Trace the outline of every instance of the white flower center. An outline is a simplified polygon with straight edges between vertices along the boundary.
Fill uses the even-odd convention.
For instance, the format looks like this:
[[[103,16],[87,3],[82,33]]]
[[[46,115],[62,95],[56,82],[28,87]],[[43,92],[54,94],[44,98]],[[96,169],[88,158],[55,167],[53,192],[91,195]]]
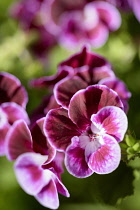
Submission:
[[[3,126],[7,123],[7,117],[5,113],[3,112],[1,108],[0,109],[0,129],[4,127]]]
[[[85,149],[85,155],[89,155],[89,154],[94,152],[98,150],[104,143],[104,142],[102,137],[104,133],[105,135],[105,131],[104,128],[100,127],[102,126],[94,123],[92,123],[90,129],[85,132],[79,137],[80,143],[81,148]]]

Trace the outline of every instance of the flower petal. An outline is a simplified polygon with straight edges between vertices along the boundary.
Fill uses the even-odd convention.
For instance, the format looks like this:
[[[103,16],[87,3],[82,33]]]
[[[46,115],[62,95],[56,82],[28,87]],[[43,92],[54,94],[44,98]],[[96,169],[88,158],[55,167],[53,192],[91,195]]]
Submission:
[[[35,197],[40,204],[46,207],[53,209],[57,209],[59,206],[59,200],[57,190],[56,185],[54,181],[55,180],[50,180],[50,183],[49,181],[48,185],[45,186]]]
[[[71,142],[71,138],[74,136],[79,134],[78,129],[77,131],[77,126],[69,119],[68,115],[67,110],[66,110],[62,108],[57,108],[59,109],[55,109],[48,112],[44,125],[44,132],[48,139],[54,147],[61,151],[64,151],[66,148]]]
[[[104,78],[106,79],[102,79],[99,83],[100,84],[105,85],[110,88],[117,92],[118,94],[121,98],[126,100],[130,98],[131,96],[131,94],[128,90],[124,82],[116,78]]]
[[[98,83],[99,83],[99,81],[105,78],[114,78],[115,76],[115,75],[112,69],[105,65],[104,66],[91,68],[87,66],[85,66],[89,68],[84,69],[86,68],[77,68],[78,70],[77,75],[84,81],[89,85],[87,86],[91,85],[94,85]]]
[[[75,76],[73,77],[68,77],[62,80],[55,85],[54,94],[58,103],[59,104],[63,106],[64,108],[68,108],[69,103],[72,96],[79,90],[87,87],[87,83],[83,81],[80,77]]]
[[[51,161],[54,157],[56,153],[56,150],[51,146],[46,137],[44,133],[43,127],[44,125],[45,118],[40,118],[42,119],[37,120],[33,127],[32,126],[31,132],[33,140],[33,150],[37,153],[39,153],[43,155],[48,155],[47,163]]]
[[[0,130],[0,156],[1,156],[5,155],[6,151],[6,138],[9,128],[10,130],[10,126],[11,125],[7,124],[1,129]]]
[[[65,187],[60,179],[56,179],[55,181],[57,189],[58,192],[63,195],[67,197],[70,197],[70,195],[66,187]]]
[[[69,58],[63,62],[59,64],[59,67],[64,68],[62,67],[69,66],[73,68],[81,67],[87,65],[91,68],[100,67],[105,65],[109,67],[111,67],[111,65],[101,56],[95,53],[94,53],[87,48],[88,47],[83,47],[83,49],[78,53],[77,53]]]
[[[117,30],[120,27],[121,23],[121,17],[119,11],[115,8],[117,7],[115,7],[109,3],[101,1],[100,2],[96,1],[95,2],[88,4],[88,6],[92,6],[97,9],[99,16],[101,20],[102,21],[106,24],[111,31]]]
[[[27,152],[31,152],[32,150],[32,139],[30,131],[26,123],[22,120],[17,120],[10,129],[7,136],[6,141],[6,143],[7,151],[6,151],[8,159],[10,160],[14,160],[20,155],[23,153]]]
[[[21,84],[18,78],[17,78],[13,75],[9,73],[5,72],[0,72],[0,104],[6,102],[14,102],[21,106],[25,108],[28,100],[28,96],[26,91],[24,87]]]
[[[69,173],[76,177],[80,178],[84,178],[89,176],[92,175],[93,171],[89,168],[87,163],[85,159],[85,150],[82,148],[80,146],[79,138],[76,136],[72,138],[72,142],[68,147],[66,151],[65,158],[65,165]]]
[[[60,68],[58,69],[58,73],[55,75],[49,76],[45,76],[38,79],[32,79],[30,82],[30,86],[35,87],[39,87],[39,88],[48,86],[52,86],[54,85],[62,79],[66,77],[69,73],[69,68],[65,67],[67,68],[62,69]]]
[[[128,126],[128,122],[126,114],[120,108],[113,106],[109,106],[102,108],[99,112],[91,117],[91,121],[96,124],[102,125],[102,127],[105,131],[108,134],[112,136],[119,142],[123,140],[125,132],[126,132]]]
[[[91,169],[92,170],[98,174],[106,174],[110,173],[115,170],[118,166],[120,162],[121,158],[121,152],[120,147],[116,140],[112,137],[108,135],[104,135],[103,137],[104,143],[99,149],[90,156],[88,161],[88,165]]]
[[[106,42],[108,38],[109,34],[109,32],[106,26],[100,22],[97,26],[88,32],[88,40],[92,47],[94,48],[98,48],[104,45]]]
[[[84,90],[80,90],[74,94],[72,98],[71,99],[68,112],[71,119],[75,124],[77,124],[80,129],[87,129],[85,128],[91,124],[90,119],[91,115],[96,113],[102,108],[106,106],[116,106],[122,108],[123,108],[123,105],[121,101],[116,92],[103,85],[92,85],[94,86],[89,86]]]
[[[25,110],[26,109],[24,109],[20,106],[17,104],[13,102],[11,102],[7,103],[9,102],[1,104],[1,107],[2,109],[7,115],[8,120],[11,125],[12,123],[13,125],[14,121],[21,119],[23,119],[28,125],[29,123],[29,119],[27,114]]]
[[[15,166],[15,172],[17,179],[19,183],[26,193],[30,194],[31,195],[36,195],[40,192],[42,188],[50,182],[52,176],[52,172],[51,172],[48,170],[43,170],[41,167],[42,164],[47,160],[47,156],[43,156],[39,154],[35,153],[25,153],[21,155],[20,155],[16,161]]]

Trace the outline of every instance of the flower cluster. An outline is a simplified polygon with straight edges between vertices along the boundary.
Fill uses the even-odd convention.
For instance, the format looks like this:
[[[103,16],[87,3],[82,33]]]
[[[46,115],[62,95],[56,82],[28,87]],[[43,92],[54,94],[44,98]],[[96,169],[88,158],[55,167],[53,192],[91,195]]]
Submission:
[[[124,0],[82,0],[74,2],[71,0],[64,1],[64,0],[22,0],[19,2],[14,4],[10,10],[11,16],[17,20],[20,24],[23,29],[29,34],[34,32],[38,36],[31,42],[30,47],[31,51],[39,58],[44,59],[51,49],[58,44],[62,45],[64,47],[69,49],[73,49],[82,45],[88,42],[93,48],[98,48],[105,44],[108,38],[110,32],[116,31],[120,27],[121,23],[121,17],[118,9],[126,11],[133,11],[139,22],[140,20],[139,10],[140,8],[140,0],[133,0],[135,1],[128,0],[122,1]]]
[[[107,40],[110,32],[115,31],[120,27],[121,22],[121,18],[119,13],[115,6],[107,2],[101,1],[97,1],[89,2],[85,0],[78,1],[74,2],[70,0],[66,1],[62,0],[22,0],[14,5],[11,9],[11,13],[12,17],[18,20],[22,28],[27,32],[37,32],[38,36],[37,40],[32,44],[31,48],[34,53],[35,54],[40,57],[43,58],[45,55],[54,45],[59,44],[69,49],[72,49],[87,42],[93,47],[96,48],[102,46]]]
[[[29,120],[28,116],[26,112],[27,94],[24,88],[17,78],[7,73],[0,73],[0,127],[2,135],[0,138],[1,155],[6,155],[10,161],[15,160],[14,168],[17,179],[22,188],[29,194],[33,196],[44,206],[53,209],[58,208],[59,204],[58,192],[59,193],[69,198],[69,193],[61,179],[61,175],[64,171],[63,167],[65,167],[69,173],[78,178],[90,177],[93,173],[102,174],[107,174],[113,172],[119,165],[121,158],[121,151],[119,143],[122,141],[127,130],[128,124],[126,115],[128,110],[128,100],[131,95],[126,86],[122,81],[117,78],[110,64],[106,59],[91,51],[87,47],[83,47],[82,50],[59,64],[57,73],[52,76],[48,76],[31,80],[30,85],[34,87],[46,87],[51,94],[47,95],[39,107],[34,111]]]

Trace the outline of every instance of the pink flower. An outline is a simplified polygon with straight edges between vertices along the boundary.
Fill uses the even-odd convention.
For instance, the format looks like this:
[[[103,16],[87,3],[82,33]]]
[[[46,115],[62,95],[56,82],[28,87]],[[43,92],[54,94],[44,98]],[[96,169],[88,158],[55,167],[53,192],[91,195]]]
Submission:
[[[114,31],[118,29],[120,27],[121,23],[121,18],[119,13],[117,9],[112,5],[106,2],[101,1],[99,2],[97,1],[86,4],[85,7],[81,10],[79,10],[69,11],[62,14],[58,24],[60,28],[59,39],[60,44],[65,47],[71,49],[83,44],[88,43],[94,48],[96,48],[100,47],[105,44],[108,38],[109,34],[110,31]]]
[[[122,141],[125,133],[127,129],[127,118],[125,114],[121,109],[123,106],[118,96],[114,91],[110,89],[105,86],[99,85],[90,86],[84,90],[80,90],[71,98],[68,110],[61,108],[56,109],[52,110],[47,114],[44,127],[46,135],[53,146],[59,151],[65,151],[65,165],[68,171],[73,175],[77,177],[85,177],[90,176],[94,172],[102,174],[110,173],[118,167],[121,157],[121,152],[119,147],[118,142]]]
[[[28,96],[26,91],[24,87],[23,87],[18,79],[14,76],[8,73],[4,72],[0,72],[0,155],[5,155],[6,150],[5,146],[6,142],[6,137],[9,130],[13,123],[17,120],[21,119],[25,120],[29,125],[29,119],[27,114],[24,108],[25,108],[28,100]]]
[[[12,127],[9,132],[7,138],[7,156],[9,160],[16,160],[15,165],[15,173],[18,181],[21,186],[25,192],[33,196],[44,206],[49,208],[54,209],[58,208],[59,204],[58,192],[67,197],[69,197],[69,193],[63,184],[61,180],[61,176],[60,176],[63,171],[62,165],[63,159],[63,154],[57,152],[49,143],[44,135],[43,128],[44,118],[39,119],[34,125],[30,131],[26,123],[22,120],[17,121]]]
[[[90,85],[98,84],[102,84],[107,86],[111,88],[117,92],[123,102],[125,106],[125,111],[129,110],[128,109],[128,104],[127,102],[131,95],[129,91],[127,89],[124,83],[115,77],[115,75],[111,67],[111,64],[107,62],[104,58],[93,52],[89,50],[88,49],[87,47],[83,47],[83,48],[80,52],[75,54],[66,60],[60,63],[58,67],[58,71],[55,75],[47,77],[43,77],[38,79],[33,79],[30,84],[35,87],[54,87],[53,92],[57,103],[65,108],[67,108],[69,104],[71,98],[78,90],[83,89],[89,86]],[[57,107],[52,107],[55,108]]]

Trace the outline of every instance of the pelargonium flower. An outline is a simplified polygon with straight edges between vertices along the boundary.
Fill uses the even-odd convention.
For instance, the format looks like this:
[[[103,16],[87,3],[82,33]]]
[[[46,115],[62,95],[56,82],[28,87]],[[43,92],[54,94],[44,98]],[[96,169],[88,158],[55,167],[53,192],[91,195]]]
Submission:
[[[128,104],[127,102],[131,95],[126,86],[123,82],[116,78],[114,73],[109,63],[107,63],[104,59],[93,53],[87,50],[87,48],[83,48],[82,52],[78,54],[76,54],[60,64],[58,69],[61,69],[61,72],[67,68],[72,68],[71,73],[68,74],[67,77],[63,78],[58,82],[56,84],[54,88],[54,93],[57,103],[66,108],[68,107],[71,97],[79,90],[87,87],[90,85],[98,84],[102,84],[107,86],[111,88],[117,92],[123,102],[125,106],[125,110],[128,110]],[[41,85],[45,84],[46,81],[46,85],[47,84],[47,80],[45,81],[45,77],[43,82],[43,78]],[[41,81],[41,80],[36,80],[37,82]]]
[[[67,197],[69,197],[69,193],[63,184],[61,180],[61,176],[60,176],[63,171],[62,165],[63,159],[63,154],[57,152],[49,143],[44,135],[43,126],[44,122],[44,118],[39,119],[30,130],[25,122],[26,121],[21,120],[17,121],[12,127],[9,132],[7,138],[7,156],[9,160],[16,160],[14,170],[15,168],[15,173],[18,181],[21,186],[25,192],[33,196],[44,206],[49,208],[54,209],[58,208],[59,204],[58,192]]]
[[[0,104],[1,104],[5,102],[14,102],[23,107],[24,108],[25,108],[28,101],[28,97],[27,93],[25,89],[22,85],[18,78],[17,78],[13,75],[9,73],[5,72],[0,72]]]
[[[3,155],[5,155],[6,151],[6,137],[8,132],[10,128],[13,124],[16,121],[20,119],[26,120],[25,121],[28,125],[29,123],[29,119],[27,114],[24,108],[23,108],[17,104],[13,102],[8,102],[6,103],[2,103],[0,107],[0,156]]]
[[[94,85],[90,86],[83,90],[79,90],[71,99],[68,109],[60,108],[49,111],[46,117],[44,126],[44,130],[48,139],[55,148],[59,151],[65,151],[65,164],[68,171],[73,175],[80,178],[89,176],[95,172],[99,174],[106,174],[111,172],[117,168],[119,164],[121,157],[121,153],[120,148],[118,142],[122,141],[127,128],[127,117],[122,109],[123,105],[121,101],[116,92],[110,89],[103,85]]]
[[[54,88],[54,93],[57,103],[66,108],[70,105],[69,104],[71,98],[78,90],[83,89],[89,86],[90,85],[98,84],[103,78],[114,78],[115,76],[112,70],[109,68],[105,66],[93,68],[88,68],[86,65],[82,70],[77,68],[77,72],[73,77],[71,76],[65,78],[56,84]]]
[[[114,78],[115,76],[113,70],[111,70],[111,66],[109,62],[108,62],[101,56],[89,50],[88,49],[87,47],[83,47],[83,48],[80,52],[75,54],[66,60],[60,63],[58,67],[58,71],[56,75],[43,77],[38,79],[33,79],[30,83],[31,86],[36,87],[49,87],[53,89],[55,97],[52,94],[51,98],[45,97],[38,109],[34,112],[31,118],[37,119],[39,115],[40,116],[45,116],[50,109],[59,107],[60,105],[68,107],[69,101],[73,94],[80,89],[86,88],[88,85],[95,84],[102,79],[108,77]],[[55,85],[55,90],[54,88]]]
[[[66,60],[60,63],[58,67],[58,71],[56,75],[51,76],[47,77],[43,77],[38,79],[33,79],[30,84],[35,87],[44,87],[46,86],[51,87],[49,86],[54,87],[54,93],[57,103],[66,108],[68,107],[71,97],[79,90],[85,88],[90,85],[99,84],[107,85],[110,89],[111,88],[116,91],[121,98],[126,108],[125,109],[127,112],[128,108],[128,104],[127,102],[131,95],[126,86],[123,82],[116,78],[116,77],[112,69],[111,64],[107,62],[104,58],[95,53],[91,51],[89,51],[87,47],[82,47],[84,48],[80,52],[75,54]]]
[[[71,77],[81,72],[81,74],[84,69],[91,71],[92,71],[92,69],[105,66],[111,69],[111,65],[106,59],[99,55],[89,50],[88,49],[87,47],[83,47],[80,52],[73,55],[69,58],[58,65],[58,70],[56,74],[51,76],[46,76],[39,78],[31,80],[30,85],[33,87],[54,87],[54,85],[60,81],[68,76],[72,76]],[[115,74],[110,70],[109,69],[107,74],[110,75],[108,76]]]
[[[112,5],[104,1],[87,3],[88,2],[84,0],[73,3],[71,2],[73,1],[67,1],[65,2],[61,0],[59,1],[57,0],[53,0],[51,5],[50,3],[50,14],[52,21],[52,25],[51,23],[53,30],[55,27],[58,32],[58,42],[63,46],[70,49],[78,46],[81,44],[90,43],[92,47],[96,48],[102,46],[107,40],[109,33],[109,31],[114,31],[118,29],[121,23],[121,20],[120,15],[117,9]]]
[[[60,33],[59,40],[60,44],[66,47],[71,49],[88,42],[93,48],[97,48],[102,46],[103,45],[104,45],[108,38],[109,34],[110,31],[114,31],[118,29],[119,28],[121,24],[121,20],[120,15],[117,9],[112,5],[106,2],[93,2],[86,4],[83,10],[79,10],[66,13],[64,13],[61,17],[60,24],[61,28],[62,28]]]

